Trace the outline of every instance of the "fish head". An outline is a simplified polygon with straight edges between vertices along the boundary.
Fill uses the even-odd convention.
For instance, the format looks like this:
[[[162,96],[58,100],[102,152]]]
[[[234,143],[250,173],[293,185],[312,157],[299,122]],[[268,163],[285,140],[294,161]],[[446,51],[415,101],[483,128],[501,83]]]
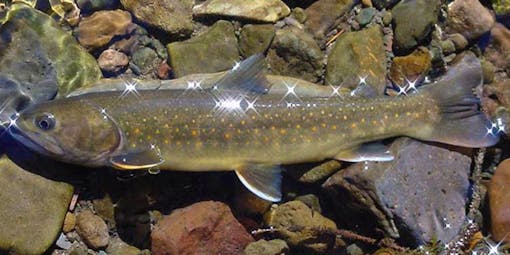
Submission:
[[[120,131],[114,120],[106,114],[96,107],[80,100],[68,100],[64,99],[60,100],[35,104],[21,112],[10,132],[14,138],[33,150],[64,162],[89,166],[99,166],[104,165],[107,158],[120,147],[122,138]]]

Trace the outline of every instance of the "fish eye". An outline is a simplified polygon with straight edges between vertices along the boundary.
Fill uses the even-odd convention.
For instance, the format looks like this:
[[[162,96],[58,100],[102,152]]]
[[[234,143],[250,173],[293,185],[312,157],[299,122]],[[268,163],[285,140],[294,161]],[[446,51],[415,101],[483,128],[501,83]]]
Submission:
[[[48,131],[54,128],[56,123],[56,121],[53,115],[49,113],[43,113],[35,118],[35,125],[40,129],[46,131]]]

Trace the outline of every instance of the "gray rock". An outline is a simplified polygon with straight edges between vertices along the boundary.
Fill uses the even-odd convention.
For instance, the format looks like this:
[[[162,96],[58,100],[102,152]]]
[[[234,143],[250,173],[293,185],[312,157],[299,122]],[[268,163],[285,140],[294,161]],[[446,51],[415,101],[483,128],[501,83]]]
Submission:
[[[317,82],[322,75],[323,61],[324,56],[320,48],[312,37],[307,33],[299,29],[291,27],[288,27],[283,29],[276,31],[276,35],[268,52],[268,62],[271,67],[271,70],[274,74],[290,76],[313,82]]]
[[[346,33],[336,41],[328,57],[328,63],[326,69],[326,84],[335,85],[335,86],[342,85],[348,87],[352,87],[357,86],[360,77],[365,77],[368,84],[374,87],[378,93],[383,94],[386,84],[386,54],[384,46],[382,29],[378,26],[374,26],[360,31]]]
[[[352,244],[346,247],[346,249],[347,255],[363,255],[365,254],[361,248],[357,245],[356,244]]]
[[[255,242],[248,244],[244,251],[244,255],[278,255],[285,254],[289,252],[289,248],[286,242],[282,240],[278,239],[275,239],[267,241],[262,239]]]
[[[448,24],[450,31],[460,33],[469,40],[475,39],[487,32],[495,25],[495,19],[494,15],[477,0],[457,0],[448,5]]]
[[[150,48],[146,47],[142,47],[134,52],[132,57],[132,61],[140,70],[142,74],[146,74],[155,69],[155,67],[161,63],[161,61],[158,57],[158,55],[156,51]]]
[[[317,39],[323,39],[326,34],[332,25],[333,26],[337,18],[341,16],[350,10],[354,4],[355,0],[318,0],[304,10],[308,18],[305,23],[306,29]]]
[[[0,37],[0,56],[0,70],[4,73],[10,74],[12,78],[22,84],[26,83],[34,85],[44,84],[43,94],[51,93],[58,85],[58,93],[63,96],[75,89],[99,79],[102,75],[96,60],[78,44],[74,38],[66,32],[49,16],[23,4],[13,4],[6,16],[9,22],[0,19],[0,23],[6,22],[0,28],[0,33],[4,36]]]
[[[202,34],[186,41],[171,43],[167,45],[169,56],[169,63],[173,69],[175,76],[179,77],[190,74],[197,73],[210,73],[225,70],[231,68],[239,59],[239,52],[237,46],[237,38],[234,32],[234,28],[230,22],[220,20],[214,24],[211,28]]]
[[[189,36],[193,32],[192,13],[192,9],[194,2],[193,0],[121,0],[121,4],[128,10],[138,19],[143,22],[166,32],[173,37],[180,37],[180,38]]]
[[[370,23],[372,20],[376,12],[376,9],[374,8],[368,7],[370,8],[363,8],[360,12],[356,17],[356,21],[362,26],[364,26]]]
[[[386,234],[395,238],[401,237],[412,243],[422,244],[435,238],[446,243],[452,240],[460,230],[466,219],[465,209],[469,187],[470,158],[460,153],[420,142],[409,138],[400,138],[392,144],[390,149],[396,159],[389,162],[375,162],[357,163],[331,177],[324,183],[323,187],[328,190],[340,210],[336,211],[344,217],[352,213],[350,224],[357,224],[364,226],[376,223],[369,228],[379,227],[383,229]],[[348,204],[348,207],[342,206]]]
[[[0,249],[10,254],[42,254],[51,246],[60,234],[65,215],[73,193],[73,187],[65,183],[52,181],[26,171],[16,165],[5,156],[0,157],[0,199],[3,203],[0,203]]]
[[[193,15],[199,17],[218,16],[229,17],[260,22],[275,22],[284,17],[288,16],[290,13],[290,8],[285,3],[280,0],[259,0],[255,1],[235,0],[209,0],[193,7]]]
[[[108,246],[109,241],[109,237],[108,228],[106,224],[102,218],[96,215],[90,210],[86,210],[79,213],[76,218],[76,230],[79,235],[88,246],[93,249],[97,249]]]
[[[275,30],[273,25],[256,25],[248,24],[242,28],[239,40],[239,48],[241,53],[243,57],[248,57],[256,53],[264,53],[269,47],[275,35]]]
[[[395,38],[394,50],[401,52],[407,52],[421,43],[430,33],[432,27],[436,22],[437,24],[441,1],[437,0],[403,0],[396,5],[392,10],[394,29],[394,40]]]

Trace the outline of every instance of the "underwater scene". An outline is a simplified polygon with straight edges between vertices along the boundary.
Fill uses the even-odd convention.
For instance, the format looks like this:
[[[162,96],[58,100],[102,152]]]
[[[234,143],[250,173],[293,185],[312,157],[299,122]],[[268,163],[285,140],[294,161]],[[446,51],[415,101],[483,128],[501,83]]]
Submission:
[[[510,145],[507,135],[510,123],[510,0],[27,0],[0,0],[0,254],[19,255],[208,255],[322,255],[415,255],[456,254],[489,255],[510,254]]]

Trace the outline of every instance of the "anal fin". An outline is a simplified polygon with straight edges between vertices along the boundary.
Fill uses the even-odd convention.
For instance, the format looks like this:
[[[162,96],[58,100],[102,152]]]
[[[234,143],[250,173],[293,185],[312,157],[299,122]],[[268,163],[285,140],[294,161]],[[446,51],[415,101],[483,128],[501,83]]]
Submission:
[[[335,159],[345,161],[353,162],[372,161],[390,161],[394,159],[394,157],[386,146],[378,142],[371,143],[367,143],[363,144],[358,147],[345,150],[342,151],[335,156]]]
[[[128,170],[147,169],[159,166],[164,162],[158,150],[154,149],[155,150],[148,150],[137,152],[131,152],[115,156],[110,158],[110,163],[116,168],[124,170]]]
[[[253,164],[248,164],[242,166],[235,170],[236,173],[241,182],[252,192],[256,195],[261,198],[272,202],[276,202],[280,201],[282,196],[281,191],[281,167],[273,165]]]

